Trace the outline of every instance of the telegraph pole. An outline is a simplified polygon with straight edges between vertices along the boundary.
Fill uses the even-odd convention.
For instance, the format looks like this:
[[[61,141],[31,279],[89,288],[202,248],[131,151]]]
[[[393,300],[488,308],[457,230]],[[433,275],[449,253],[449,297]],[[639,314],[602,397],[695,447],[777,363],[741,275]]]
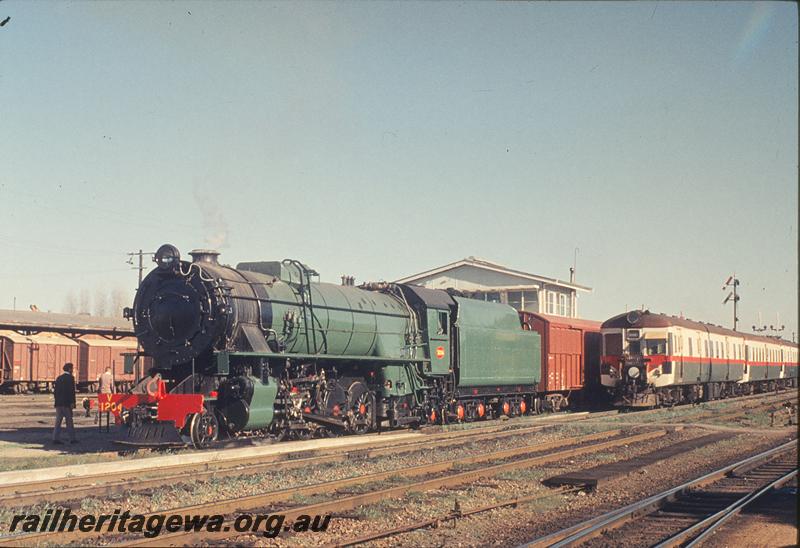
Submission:
[[[152,252],[145,253],[141,248],[138,252],[131,252],[127,254],[130,257],[127,263],[133,265],[133,258],[138,256],[138,266],[134,266],[131,268],[138,270],[138,276],[137,293],[141,285],[143,278],[144,265],[143,261],[143,257],[147,255],[149,256],[155,254]],[[141,357],[142,348],[137,339],[137,352],[135,364],[136,364],[136,371],[135,375],[137,384],[143,376]]]
[[[729,300],[733,300],[733,330],[736,331],[738,322],[737,309],[737,304],[740,298],[738,295],[737,288],[740,282],[733,273],[725,282],[722,288],[723,291],[732,286],[732,290],[725,299],[722,304],[725,305]]]
[[[145,253],[141,248],[138,252],[131,252],[127,254],[130,258],[127,262],[133,266],[133,257],[138,256],[138,266],[134,266],[131,268],[138,270],[138,280],[137,291],[140,286],[143,279],[143,273],[144,269],[143,258],[145,256],[150,256],[155,254],[153,252],[149,252]]]

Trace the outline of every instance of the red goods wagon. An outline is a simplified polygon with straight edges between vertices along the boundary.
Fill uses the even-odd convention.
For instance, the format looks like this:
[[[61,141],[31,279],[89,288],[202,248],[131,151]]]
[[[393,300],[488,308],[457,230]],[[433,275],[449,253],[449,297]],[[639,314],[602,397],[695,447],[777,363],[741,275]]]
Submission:
[[[135,376],[133,371],[125,373],[125,354],[135,354],[137,349],[137,343],[135,338],[129,337],[117,340],[111,340],[98,336],[86,336],[78,340],[80,347],[80,356],[78,368],[77,381],[79,386],[93,392],[98,389],[98,378],[105,371],[106,367],[111,367],[114,380],[119,389],[134,384]]]
[[[571,392],[581,391],[593,385],[599,377],[599,365],[601,349],[600,327],[602,322],[527,312],[522,311],[520,317],[524,328],[538,332],[541,337],[541,377],[538,390],[545,395],[545,404],[556,410],[568,404],[567,398]]]
[[[55,380],[63,371],[63,365],[68,362],[78,364],[79,348],[78,343],[64,336],[48,333],[33,335],[22,335],[13,331],[0,331],[0,372],[3,389],[18,392],[33,390],[45,390],[50,391]]]

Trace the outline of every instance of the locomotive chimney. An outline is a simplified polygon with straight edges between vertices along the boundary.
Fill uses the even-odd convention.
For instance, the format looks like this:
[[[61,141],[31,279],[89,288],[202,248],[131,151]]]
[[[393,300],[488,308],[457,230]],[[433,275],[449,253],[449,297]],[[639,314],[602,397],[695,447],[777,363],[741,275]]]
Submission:
[[[195,249],[189,253],[192,258],[193,262],[200,263],[209,263],[215,265],[219,265],[217,258],[220,254],[218,251],[207,249]]]

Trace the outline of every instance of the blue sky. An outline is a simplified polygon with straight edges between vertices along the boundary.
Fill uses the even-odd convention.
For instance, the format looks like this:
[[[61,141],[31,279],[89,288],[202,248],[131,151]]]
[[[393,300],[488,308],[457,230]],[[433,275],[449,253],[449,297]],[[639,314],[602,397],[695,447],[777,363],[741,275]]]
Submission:
[[[301,258],[332,282],[345,273],[364,279],[394,279],[471,255],[563,280],[578,248],[578,281],[595,289],[580,300],[581,315],[601,320],[642,303],[654,310],[730,325],[732,310],[722,306],[722,283],[734,270],[741,280],[740,317],[744,326],[779,316],[789,332],[797,330],[798,31],[796,6],[791,3],[706,2],[576,3],[220,3],[202,2],[53,3],[0,1],[0,18],[12,17],[0,31],[0,201],[2,205],[0,306],[62,310],[68,292],[122,289],[132,295],[137,276],[124,253],[172,242],[185,252],[195,247],[218,246],[224,261]]]

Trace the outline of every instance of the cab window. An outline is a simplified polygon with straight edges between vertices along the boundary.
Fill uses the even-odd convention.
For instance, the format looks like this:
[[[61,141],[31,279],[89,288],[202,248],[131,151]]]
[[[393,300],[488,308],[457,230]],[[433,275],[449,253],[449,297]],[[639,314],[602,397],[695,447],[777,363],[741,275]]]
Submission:
[[[438,312],[438,326],[437,333],[441,335],[447,335],[448,331],[448,314],[445,312]]]
[[[617,356],[622,354],[622,333],[612,333],[610,334],[605,334],[604,339],[605,355]]]
[[[645,349],[647,355],[661,355],[667,353],[667,343],[666,339],[645,339]]]

